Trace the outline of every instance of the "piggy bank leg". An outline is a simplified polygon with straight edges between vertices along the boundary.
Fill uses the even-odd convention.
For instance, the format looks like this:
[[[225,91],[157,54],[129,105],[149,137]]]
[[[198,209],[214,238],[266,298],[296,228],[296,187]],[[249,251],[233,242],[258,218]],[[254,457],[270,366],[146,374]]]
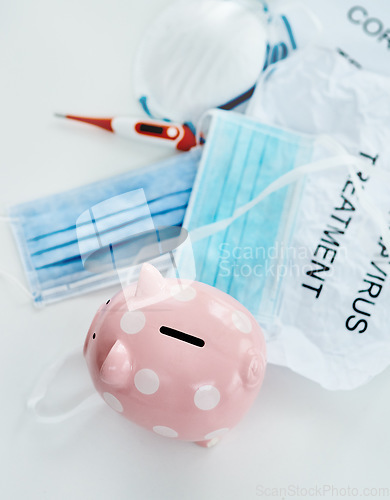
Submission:
[[[214,438],[207,440],[194,442],[199,446],[209,448],[210,448],[216,445],[220,440],[220,438],[218,437],[214,437]]]

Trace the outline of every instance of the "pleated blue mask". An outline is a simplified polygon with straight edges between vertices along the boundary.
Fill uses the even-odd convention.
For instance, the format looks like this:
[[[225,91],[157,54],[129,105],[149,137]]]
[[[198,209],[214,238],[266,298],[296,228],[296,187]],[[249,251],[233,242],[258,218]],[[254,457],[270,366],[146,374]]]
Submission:
[[[311,163],[326,157],[321,139],[268,126],[236,113],[217,110],[210,113],[212,118],[201,162],[185,218],[184,225],[191,237],[196,266],[197,279],[230,294],[247,307],[259,321],[265,316],[274,317],[281,297],[283,276],[282,269],[287,260],[290,240],[304,182],[303,169]],[[266,196],[267,189],[277,182],[282,183]],[[261,193],[265,194],[260,204]],[[318,168],[326,168],[321,163]]]
[[[164,239],[179,244],[183,237],[181,227],[199,162],[200,152],[196,149],[145,168],[134,170],[127,173],[52,196],[10,207],[8,211],[19,251],[36,306],[119,282],[118,271],[121,267],[139,264],[143,261],[159,257],[156,253],[157,246],[161,257],[164,252],[168,261],[170,247],[161,243]]]

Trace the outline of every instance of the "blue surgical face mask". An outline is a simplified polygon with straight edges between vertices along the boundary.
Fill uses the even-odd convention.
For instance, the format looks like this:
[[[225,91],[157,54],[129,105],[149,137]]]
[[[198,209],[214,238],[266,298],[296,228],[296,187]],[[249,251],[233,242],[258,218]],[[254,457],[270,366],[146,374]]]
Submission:
[[[326,168],[332,164],[327,160],[320,160],[335,154],[334,144],[324,138],[316,138],[265,125],[238,114],[214,110],[201,162],[183,226],[189,231],[193,245],[198,280],[218,288],[233,296],[243,304],[261,321],[276,314],[281,297],[283,277],[282,270],[288,259],[289,244],[303,187],[305,169]],[[270,186],[274,186],[265,197]]]
[[[268,361],[290,368],[330,389],[351,389],[365,383],[389,365],[389,348],[385,334],[389,320],[387,276],[390,246],[388,188],[390,181],[389,172],[370,158],[349,155],[330,138],[302,135],[267,126],[233,114],[214,113],[184,224],[189,229],[198,271],[198,279],[228,292],[250,309],[265,331]],[[210,307],[218,307],[218,303],[211,303]]]
[[[136,263],[142,262],[142,248],[152,247],[167,235],[171,238],[173,229],[181,226],[198,166],[200,154],[196,149],[150,166],[66,192],[8,208],[11,224],[33,296],[34,302],[38,305],[51,302],[118,282],[118,270],[126,259]],[[157,257],[149,253],[145,258]]]
[[[249,100],[253,94],[256,82],[262,70],[286,57],[299,47],[294,35],[295,30],[282,10],[273,6],[269,9],[266,2],[241,0],[237,1],[215,0],[186,0],[175,2],[162,12],[150,26],[139,47],[135,61],[134,74],[135,92],[145,112],[150,116],[196,125],[200,116],[209,108],[236,109]],[[300,5],[295,9],[299,14],[306,9]],[[304,26],[306,31],[309,23],[305,21]]]

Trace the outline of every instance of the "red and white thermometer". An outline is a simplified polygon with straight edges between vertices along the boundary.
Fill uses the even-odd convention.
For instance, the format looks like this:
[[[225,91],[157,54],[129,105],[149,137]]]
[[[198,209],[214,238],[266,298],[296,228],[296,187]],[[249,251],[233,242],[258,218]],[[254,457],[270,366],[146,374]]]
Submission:
[[[187,125],[149,119],[139,119],[131,117],[95,118],[72,115],[55,114],[55,116],[74,120],[97,126],[126,138],[155,142],[183,151],[187,151],[196,145],[196,138],[194,134]]]

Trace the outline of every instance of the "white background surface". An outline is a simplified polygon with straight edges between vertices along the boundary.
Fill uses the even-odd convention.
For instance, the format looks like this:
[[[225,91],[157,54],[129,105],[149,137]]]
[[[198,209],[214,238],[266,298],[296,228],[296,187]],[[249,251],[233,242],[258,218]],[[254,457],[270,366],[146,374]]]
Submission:
[[[4,279],[0,279],[1,385],[0,440],[0,498],[7,499],[246,499],[257,498],[264,488],[287,488],[291,485],[307,488],[331,484],[336,488],[371,488],[390,488],[390,434],[389,369],[366,386],[348,393],[330,393],[286,369],[270,366],[260,395],[247,417],[213,449],[207,451],[192,444],[161,438],[128,422],[105,405],[67,421],[51,425],[38,423],[26,409],[26,401],[37,378],[48,365],[68,351],[82,346],[88,327],[98,306],[113,294],[111,289],[36,310],[27,298]],[[54,111],[91,115],[141,114],[132,92],[132,61],[140,38],[152,17],[167,4],[166,0],[129,1],[75,0],[61,2],[17,0],[3,3],[0,18],[1,116],[0,197],[3,214],[7,205],[64,190],[142,165],[170,154],[164,149],[126,141],[105,132],[70,122],[57,121],[51,116]],[[6,223],[1,223],[1,267],[24,280],[15,245]],[[86,370],[69,381],[68,387],[85,387],[88,381]],[[261,498],[282,498],[270,491]],[[304,490],[294,498],[305,498]]]

